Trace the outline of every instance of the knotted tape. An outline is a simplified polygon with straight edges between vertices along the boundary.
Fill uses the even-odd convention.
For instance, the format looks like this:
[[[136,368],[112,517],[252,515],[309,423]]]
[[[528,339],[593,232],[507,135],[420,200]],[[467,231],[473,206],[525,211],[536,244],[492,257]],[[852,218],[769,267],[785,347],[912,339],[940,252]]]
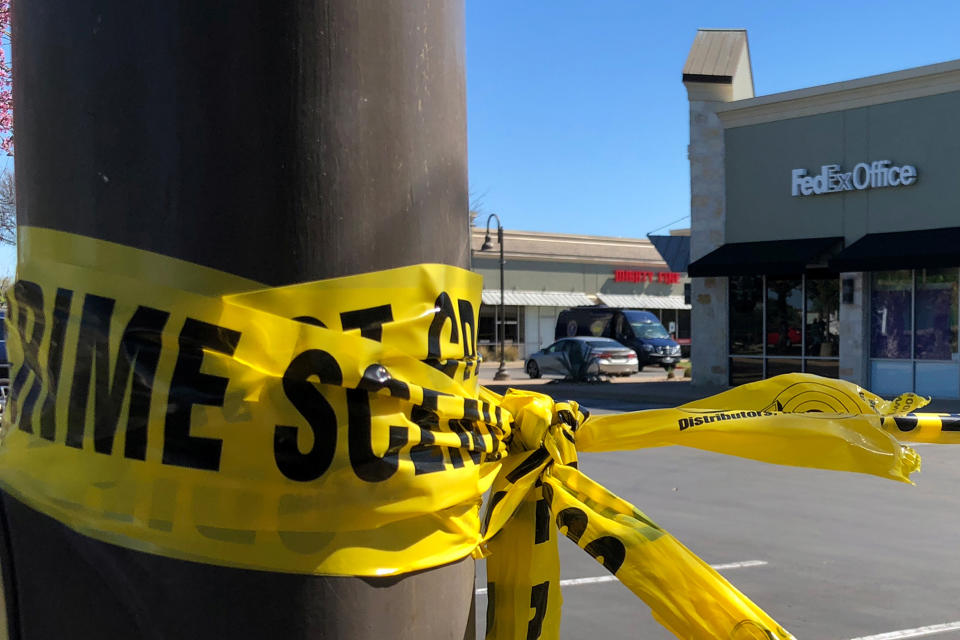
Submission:
[[[904,481],[919,467],[919,457],[889,434],[949,442],[952,422],[903,418],[923,401],[910,393],[889,404],[849,383],[795,373],[739,388],[681,407],[588,419],[576,403],[556,403],[542,394],[512,391],[501,397],[478,385],[477,327],[481,285],[478,275],[448,266],[424,265],[272,289],[190,263],[94,239],[44,229],[21,228],[20,263],[7,318],[13,381],[0,442],[0,486],[26,503],[87,535],[141,551],[204,562],[273,571],[342,575],[395,575],[489,554],[489,637],[556,638],[559,631],[560,599],[556,531],[562,531],[647,602],[657,619],[682,638],[789,638],[789,634],[642,512],[598,485],[577,469],[577,452],[651,447],[678,444],[780,464],[862,472]],[[480,497],[491,492],[484,522],[479,519]]]

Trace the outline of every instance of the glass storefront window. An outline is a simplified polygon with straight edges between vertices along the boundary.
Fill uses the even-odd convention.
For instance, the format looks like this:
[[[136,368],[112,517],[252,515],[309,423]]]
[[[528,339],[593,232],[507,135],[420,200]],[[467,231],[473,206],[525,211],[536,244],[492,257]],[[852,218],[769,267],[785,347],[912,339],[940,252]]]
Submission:
[[[505,314],[505,319],[503,324],[504,338],[505,342],[509,344],[511,343],[515,344],[520,342],[520,330],[522,315],[518,310],[512,315],[508,310]]]
[[[958,268],[925,269],[916,271],[916,284],[915,319],[916,323],[915,354],[916,359],[939,360],[950,360],[957,351],[957,338]]]
[[[766,291],[766,328],[767,354],[800,356],[802,344],[802,286],[800,278],[778,278],[768,277]]]
[[[738,276],[729,278],[730,357],[729,362],[730,385],[736,385],[782,374],[802,371],[835,378],[839,376],[839,313],[840,309],[839,282],[837,277],[811,277],[805,275],[790,277],[758,276]]]
[[[911,344],[913,327],[912,318],[912,270],[893,271],[873,272],[871,276],[872,283],[871,296],[871,343],[870,354],[872,358],[905,359],[911,357]]]
[[[805,359],[805,372],[835,379],[839,378],[839,359]]]
[[[677,339],[689,339],[691,336],[691,331],[690,327],[691,323],[691,311],[688,309],[684,309],[678,311],[678,320]]]
[[[730,353],[742,355],[761,355],[763,351],[762,335],[763,327],[763,276],[735,276],[729,278],[729,319]]]
[[[958,293],[960,289],[960,267],[940,268],[878,272],[871,274],[870,334],[871,338],[870,389],[881,395],[894,395],[909,391],[937,397],[958,398],[960,371],[958,352]]]
[[[482,343],[493,343],[497,341],[497,324],[495,315],[492,308],[484,306],[481,309],[478,319],[478,341]]]
[[[767,361],[767,377],[772,377],[778,375],[790,373],[798,373],[802,371],[802,360],[799,358],[769,358]]]
[[[815,357],[839,357],[839,282],[837,278],[821,279],[813,279],[807,278],[805,290],[806,303],[805,322],[805,355]]]
[[[730,357],[730,383],[735,386],[752,382],[758,381],[763,379],[763,364],[764,362],[762,358]]]
[[[499,307],[495,305],[481,305],[478,317],[478,343],[482,345],[496,345],[499,341],[499,332],[502,326],[504,334],[504,341],[508,344],[518,344],[522,339],[523,307],[508,305],[504,305],[504,319],[502,324],[498,316]]]

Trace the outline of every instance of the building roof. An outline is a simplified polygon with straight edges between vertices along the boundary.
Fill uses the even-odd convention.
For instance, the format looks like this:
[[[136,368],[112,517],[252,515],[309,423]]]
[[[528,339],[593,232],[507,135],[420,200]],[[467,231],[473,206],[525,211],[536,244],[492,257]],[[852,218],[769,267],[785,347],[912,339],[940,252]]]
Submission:
[[[754,93],[754,88],[746,29],[698,29],[683,69],[682,80],[688,91],[688,98],[692,101],[713,101],[726,102],[752,97]]]
[[[594,301],[584,293],[578,292],[532,291],[504,290],[503,295],[505,305],[556,307],[571,307],[593,305]],[[483,289],[482,294],[482,303],[486,305],[498,305],[500,301],[500,289]]]
[[[737,70],[741,54],[747,45],[747,34],[745,29],[699,29],[696,36],[683,69],[684,76],[707,76],[732,78]]]
[[[960,90],[960,59],[920,67],[784,92],[731,101],[717,108],[717,113],[725,127],[730,128],[892,102],[952,92]]]
[[[595,296],[604,304],[610,307],[649,309],[691,309],[691,305],[686,303],[683,295],[667,295],[629,294],[615,294],[599,293]]]
[[[665,262],[649,239],[621,238],[588,235],[508,230],[504,229],[504,256],[512,260],[536,260],[602,264],[626,267],[644,267],[650,269],[664,269]],[[480,252],[485,236],[485,228],[475,226],[471,232],[471,246],[474,259],[499,259],[499,248],[496,244],[495,230],[491,232],[494,248],[490,251]]]

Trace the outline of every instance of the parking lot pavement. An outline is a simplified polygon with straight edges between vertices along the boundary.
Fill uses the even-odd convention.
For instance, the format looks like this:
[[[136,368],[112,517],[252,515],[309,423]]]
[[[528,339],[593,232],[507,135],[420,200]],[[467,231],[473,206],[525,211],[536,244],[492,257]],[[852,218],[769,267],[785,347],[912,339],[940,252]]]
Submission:
[[[545,393],[557,400],[575,400],[589,408],[610,411],[629,411],[676,406],[723,391],[727,387],[715,387],[693,386],[691,380],[682,378],[667,379],[665,371],[651,366],[632,376],[607,379],[599,383],[565,383],[556,378],[530,379],[523,370],[523,362],[507,363],[508,381],[495,381],[493,377],[498,368],[498,362],[485,362],[481,365],[480,382],[492,390],[501,394],[509,388],[529,389]],[[922,408],[919,412],[960,413],[960,399],[933,398],[928,406]]]
[[[580,469],[621,497],[634,504],[709,563],[723,567],[719,572],[799,638],[805,640],[899,639],[921,637],[960,639],[960,610],[955,602],[960,591],[960,472],[960,447],[930,445],[919,448],[925,464],[914,486],[864,475],[783,467],[677,447],[582,455]],[[651,618],[648,608],[622,585],[610,581],[590,580],[565,584],[561,638],[642,638],[646,640],[667,640],[673,637]],[[605,570],[567,539],[560,540],[562,580],[605,577]],[[483,637],[486,601],[482,594],[477,597],[478,637]],[[478,563],[477,588],[486,587],[483,562]]]
[[[960,611],[955,602],[960,589],[960,462],[960,446],[919,445],[924,472],[915,476],[916,487],[864,475],[776,466],[674,446],[641,451],[581,454],[581,470],[636,506],[711,564],[723,567],[719,572],[799,638],[818,640],[901,640],[918,637],[960,640]],[[637,638],[667,640],[674,637],[653,620],[646,606],[573,543],[563,538],[560,543],[564,604],[561,638]],[[720,391],[693,387],[688,380],[667,381],[660,370],[606,384],[547,384],[526,378],[518,362],[507,369],[513,378],[503,382],[491,380],[498,363],[486,363],[480,379],[500,393],[511,386],[538,390],[559,399],[575,399],[598,414],[677,405]],[[936,400],[923,411],[960,412],[958,400]],[[485,595],[478,594],[478,637],[483,637]],[[486,587],[483,562],[478,563],[477,588]]]
[[[558,379],[530,379],[522,370],[522,363],[508,363],[507,369],[510,379],[503,381],[492,380],[499,365],[495,362],[481,364],[480,382],[494,391],[503,394],[508,388],[528,389],[547,394],[557,400],[575,400],[587,408],[608,411],[633,411],[645,409],[675,406],[716,393],[721,389],[693,388],[690,380],[681,378],[667,379],[666,374],[662,369],[651,367],[629,377],[620,377],[593,383],[576,383],[562,382]]]

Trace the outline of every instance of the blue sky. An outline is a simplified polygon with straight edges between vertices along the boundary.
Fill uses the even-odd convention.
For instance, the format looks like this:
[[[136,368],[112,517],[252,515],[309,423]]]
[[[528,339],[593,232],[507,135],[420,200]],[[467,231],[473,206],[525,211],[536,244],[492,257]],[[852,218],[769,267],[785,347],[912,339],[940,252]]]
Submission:
[[[481,212],[501,214],[505,228],[637,237],[689,214],[688,110],[680,73],[697,28],[747,28],[756,92],[762,95],[960,58],[960,2],[822,2],[791,3],[754,0],[735,2],[652,2],[640,0],[465,0],[470,190]],[[0,247],[0,275],[13,274],[15,251]],[[670,227],[688,226],[686,219]]]
[[[638,237],[689,214],[688,107],[680,72],[698,28],[747,28],[756,95],[775,93],[960,58],[960,3],[952,2],[700,2],[649,2],[641,0],[466,0],[468,124],[470,190],[482,213],[497,212],[508,229]],[[667,228],[688,227],[688,218]]]

